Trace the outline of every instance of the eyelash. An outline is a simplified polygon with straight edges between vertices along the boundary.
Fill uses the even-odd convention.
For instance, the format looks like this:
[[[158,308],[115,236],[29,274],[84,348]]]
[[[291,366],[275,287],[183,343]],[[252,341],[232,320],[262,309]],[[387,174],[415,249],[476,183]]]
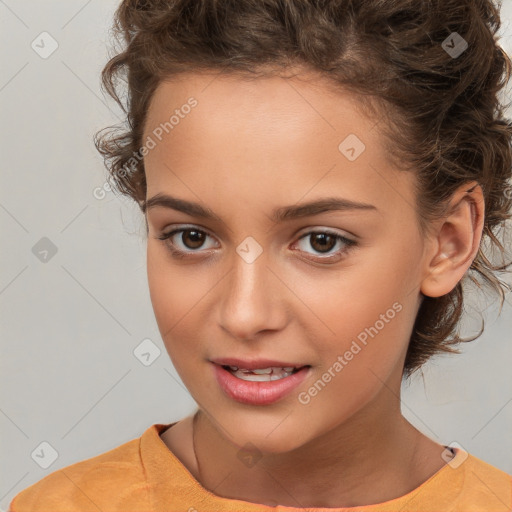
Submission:
[[[312,235],[319,234],[323,234],[331,236],[335,238],[336,242],[341,241],[346,246],[328,257],[308,258],[313,260],[322,262],[331,261],[336,258],[336,262],[341,259],[352,249],[357,246],[357,242],[354,240],[346,238],[338,233],[327,230],[313,230],[301,235],[298,240],[299,241]],[[173,257],[180,259],[185,258],[196,252],[202,252],[199,250],[183,251],[175,247],[170,240],[175,234],[182,233],[189,231],[193,231],[210,236],[212,236],[205,231],[192,227],[182,228],[173,230],[168,233],[164,233],[157,237],[158,240],[161,240],[170,251]]]

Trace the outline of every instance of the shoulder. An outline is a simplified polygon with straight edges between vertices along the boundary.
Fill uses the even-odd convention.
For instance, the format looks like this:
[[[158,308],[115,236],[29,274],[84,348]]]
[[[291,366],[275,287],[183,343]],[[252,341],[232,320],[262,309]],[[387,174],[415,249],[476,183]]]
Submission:
[[[460,497],[461,504],[471,506],[471,510],[480,510],[488,512],[508,511],[512,510],[512,475],[508,474],[501,470],[487,463],[473,455],[468,454],[466,459],[462,463],[464,466],[464,481],[462,490]]]
[[[147,506],[146,495],[146,479],[140,456],[140,437],[101,454],[56,470],[17,494],[11,502],[9,512],[44,512],[48,511],[57,512],[104,510],[117,510],[124,502],[126,507],[118,510],[132,510],[128,506]]]

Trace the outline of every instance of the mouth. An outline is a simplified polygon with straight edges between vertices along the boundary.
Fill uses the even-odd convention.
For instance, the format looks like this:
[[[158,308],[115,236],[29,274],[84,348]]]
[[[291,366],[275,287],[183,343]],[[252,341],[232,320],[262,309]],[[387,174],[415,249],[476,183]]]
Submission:
[[[239,368],[238,366],[224,365],[220,365],[226,370],[230,372],[234,376],[242,380],[256,382],[266,382],[279,380],[290,376],[296,373],[305,367],[309,367],[309,365],[294,367],[295,366],[279,367],[273,366],[265,368],[253,369]]]
[[[238,402],[253,405],[268,405],[279,401],[287,396],[307,379],[311,372],[311,365],[306,365],[263,360],[250,362],[230,359],[229,360],[211,361],[216,381],[226,396]]]

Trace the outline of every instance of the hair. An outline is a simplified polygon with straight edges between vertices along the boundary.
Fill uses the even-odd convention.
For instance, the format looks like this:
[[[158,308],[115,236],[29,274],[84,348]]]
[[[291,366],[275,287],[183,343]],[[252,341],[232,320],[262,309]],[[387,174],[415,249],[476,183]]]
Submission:
[[[404,363],[404,376],[408,377],[435,354],[460,351],[454,347],[461,342],[471,341],[482,335],[484,322],[478,335],[464,339],[458,330],[464,308],[463,282],[468,278],[480,288],[485,284],[500,296],[500,313],[509,287],[498,275],[509,270],[500,236],[512,214],[512,123],[503,116],[505,108],[498,96],[510,79],[511,61],[498,42],[501,5],[487,0],[122,0],[115,13],[112,32],[120,47],[101,71],[101,86],[125,112],[127,124],[108,127],[95,134],[94,143],[104,160],[113,191],[137,201],[142,211],[147,189],[143,156],[143,129],[152,96],[160,82],[182,73],[214,72],[257,78],[297,68],[314,71],[337,91],[350,91],[367,114],[386,119],[380,125],[390,161],[416,174],[416,212],[421,232],[426,233],[432,220],[443,218],[455,189],[475,181],[482,187],[485,203],[485,217],[480,247],[468,271],[451,292],[439,297],[422,296]],[[119,95],[119,78],[127,84],[126,107]],[[489,251],[498,250],[502,264],[492,264],[490,252],[484,252],[485,245]]]

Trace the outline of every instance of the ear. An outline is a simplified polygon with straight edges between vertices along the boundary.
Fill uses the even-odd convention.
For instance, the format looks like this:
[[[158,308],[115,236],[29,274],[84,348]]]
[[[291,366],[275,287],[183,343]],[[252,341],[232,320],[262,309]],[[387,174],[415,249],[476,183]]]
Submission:
[[[470,266],[475,258],[479,248],[483,229],[485,209],[483,193],[480,186],[477,182],[473,181],[460,187],[452,196],[448,212],[444,218],[435,222],[431,235],[429,255],[426,264],[426,274],[422,281],[420,290],[425,296],[438,297],[446,294],[453,290]]]

